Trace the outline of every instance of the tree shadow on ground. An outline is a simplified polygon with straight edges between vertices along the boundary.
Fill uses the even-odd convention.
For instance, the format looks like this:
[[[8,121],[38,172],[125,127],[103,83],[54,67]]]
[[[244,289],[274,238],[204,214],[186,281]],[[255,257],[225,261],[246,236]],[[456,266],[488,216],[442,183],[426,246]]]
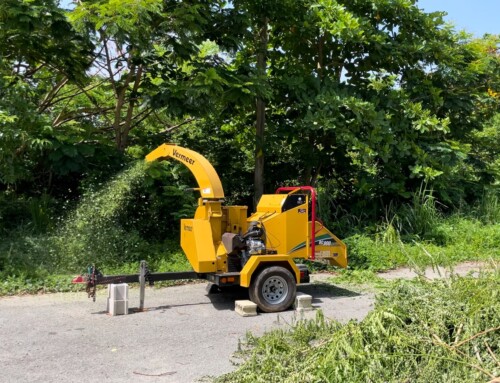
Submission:
[[[134,314],[149,311],[159,311],[171,309],[176,307],[205,305],[212,304],[216,310],[234,311],[236,300],[249,300],[248,289],[238,286],[228,287],[221,289],[213,287],[209,284],[206,289],[206,295],[211,302],[198,302],[181,304],[163,305],[152,307],[147,307],[142,311],[137,307],[129,307],[128,314]],[[321,308],[322,298],[336,299],[340,298],[360,296],[362,294],[330,284],[321,282],[298,285],[296,290],[305,294],[311,295],[313,299],[312,303],[315,304],[315,308]],[[106,310],[91,313],[96,315],[109,314]]]
[[[297,286],[297,291],[313,296],[313,304],[318,304],[322,302],[320,298],[328,298],[333,299],[360,296],[360,294],[354,291],[339,287],[326,283],[313,283]],[[222,291],[207,293],[207,296],[211,301],[214,307],[218,310],[234,310],[236,300],[249,300],[248,289],[237,286],[230,289],[225,289]]]
[[[354,297],[362,295],[357,292],[326,283],[312,283],[310,284],[305,284],[297,286],[297,291],[310,295],[315,299],[318,298],[337,298]]]

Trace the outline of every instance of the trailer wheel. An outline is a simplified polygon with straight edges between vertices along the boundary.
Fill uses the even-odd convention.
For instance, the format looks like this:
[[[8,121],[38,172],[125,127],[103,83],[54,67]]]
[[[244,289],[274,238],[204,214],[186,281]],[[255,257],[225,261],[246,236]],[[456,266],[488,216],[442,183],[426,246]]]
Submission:
[[[271,266],[262,269],[252,281],[249,290],[250,299],[264,312],[279,312],[288,309],[292,304],[296,295],[296,284],[295,279],[289,270],[280,266]]]

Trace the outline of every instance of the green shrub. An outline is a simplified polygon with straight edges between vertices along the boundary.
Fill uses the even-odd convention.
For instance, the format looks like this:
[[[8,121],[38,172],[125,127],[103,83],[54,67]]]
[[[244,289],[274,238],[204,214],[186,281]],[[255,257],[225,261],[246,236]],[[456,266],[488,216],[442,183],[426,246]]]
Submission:
[[[60,288],[52,283],[49,276],[67,272],[66,282],[70,280],[69,274],[83,272],[89,264],[95,264],[108,273],[137,272],[140,259],[146,259],[153,270],[175,271],[190,269],[189,263],[179,249],[178,232],[171,229],[179,225],[179,216],[188,214],[186,205],[179,209],[166,209],[166,205],[154,203],[167,195],[173,195],[172,186],[158,196],[151,196],[145,199],[148,187],[145,181],[147,170],[144,162],[140,162],[113,178],[106,184],[96,188],[89,186],[78,206],[56,222],[60,224],[52,229],[52,220],[49,216],[49,207],[52,201],[48,198],[30,199],[24,204],[26,216],[31,215],[30,223],[11,228],[0,236],[0,275],[6,282],[0,294],[11,294],[15,292],[52,291],[59,291]],[[167,212],[149,217],[146,213],[151,207]],[[181,197],[175,195],[169,202],[171,206],[183,201]],[[148,235],[148,231],[155,231],[155,227],[160,235]],[[136,212],[145,213],[141,218]],[[142,206],[146,206],[145,210],[140,210]],[[4,207],[3,212],[9,211]]]

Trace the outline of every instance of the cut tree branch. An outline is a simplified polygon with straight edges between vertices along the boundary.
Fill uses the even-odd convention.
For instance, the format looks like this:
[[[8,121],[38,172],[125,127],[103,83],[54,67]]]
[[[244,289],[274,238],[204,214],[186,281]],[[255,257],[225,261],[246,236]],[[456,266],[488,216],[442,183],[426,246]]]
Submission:
[[[176,125],[171,126],[155,134],[155,136],[156,136],[168,133],[178,128],[191,122],[196,120],[196,118],[190,118]],[[163,123],[157,115],[155,111],[155,116]]]

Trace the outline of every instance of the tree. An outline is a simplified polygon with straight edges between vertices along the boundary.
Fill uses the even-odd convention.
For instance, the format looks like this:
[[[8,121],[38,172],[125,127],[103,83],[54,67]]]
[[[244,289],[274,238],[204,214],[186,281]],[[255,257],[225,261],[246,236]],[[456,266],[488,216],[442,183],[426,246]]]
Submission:
[[[96,58],[94,62],[95,80],[103,83],[111,95],[106,104],[100,106],[100,116],[108,121],[103,126],[110,125],[114,133],[116,147],[122,151],[128,146],[130,133],[150,116],[157,117],[164,112],[172,119],[188,117],[204,113],[213,93],[218,91],[225,81],[216,71],[222,63],[217,56],[205,54],[203,50],[212,35],[213,21],[218,22],[222,2],[189,1],[131,0],[124,1],[106,0],[83,1],[71,12],[70,16],[77,29],[91,35],[96,47]]]
[[[49,137],[51,133],[50,115],[45,114],[46,107],[68,81],[76,83],[84,81],[85,71],[91,63],[90,54],[93,47],[87,39],[73,30],[64,13],[53,0],[39,0],[27,1],[5,0],[0,5],[0,109],[2,133],[0,137],[0,182],[5,185],[13,185],[19,181],[31,179],[42,150],[50,146],[52,142]]]
[[[435,188],[443,200],[455,202],[467,195],[461,182],[469,179],[468,163],[472,158],[468,135],[478,129],[497,107],[486,92],[495,77],[496,58],[485,52],[494,50],[495,42],[480,43],[444,24],[441,12],[428,14],[419,9],[416,1],[365,0],[355,2],[326,0],[317,2],[286,1],[259,3],[233,2],[234,11],[246,17],[248,25],[239,49],[231,62],[234,73],[247,82],[254,97],[265,101],[265,139],[266,177],[265,188],[272,189],[283,181],[328,186],[338,198],[336,202],[348,204],[358,203],[364,212],[367,206],[375,210],[395,199],[406,198],[424,182]],[[253,125],[253,115],[246,96],[230,110],[231,117],[221,112],[220,120],[224,130],[235,135],[234,146],[245,152],[248,170],[251,152],[255,157],[260,153],[248,127]],[[259,26],[264,16],[267,22],[267,34],[265,76],[259,75],[258,58],[263,51],[259,49]]]
[[[415,1],[342,1],[326,0],[313,3],[291,2],[283,12],[292,17],[277,19],[271,29],[269,40],[270,83],[275,95],[269,107],[268,116],[269,125],[290,149],[290,160],[296,167],[304,183],[315,183],[322,179],[335,184],[351,202],[353,194],[358,196],[360,205],[375,206],[370,199],[388,200],[407,196],[424,180],[434,185],[442,198],[453,199],[448,191],[451,180],[456,181],[468,153],[467,142],[463,140],[465,134],[475,129],[490,112],[483,111],[477,97],[486,95],[485,74],[476,67],[482,56],[468,37],[443,24],[442,13],[427,14],[418,8]]]

